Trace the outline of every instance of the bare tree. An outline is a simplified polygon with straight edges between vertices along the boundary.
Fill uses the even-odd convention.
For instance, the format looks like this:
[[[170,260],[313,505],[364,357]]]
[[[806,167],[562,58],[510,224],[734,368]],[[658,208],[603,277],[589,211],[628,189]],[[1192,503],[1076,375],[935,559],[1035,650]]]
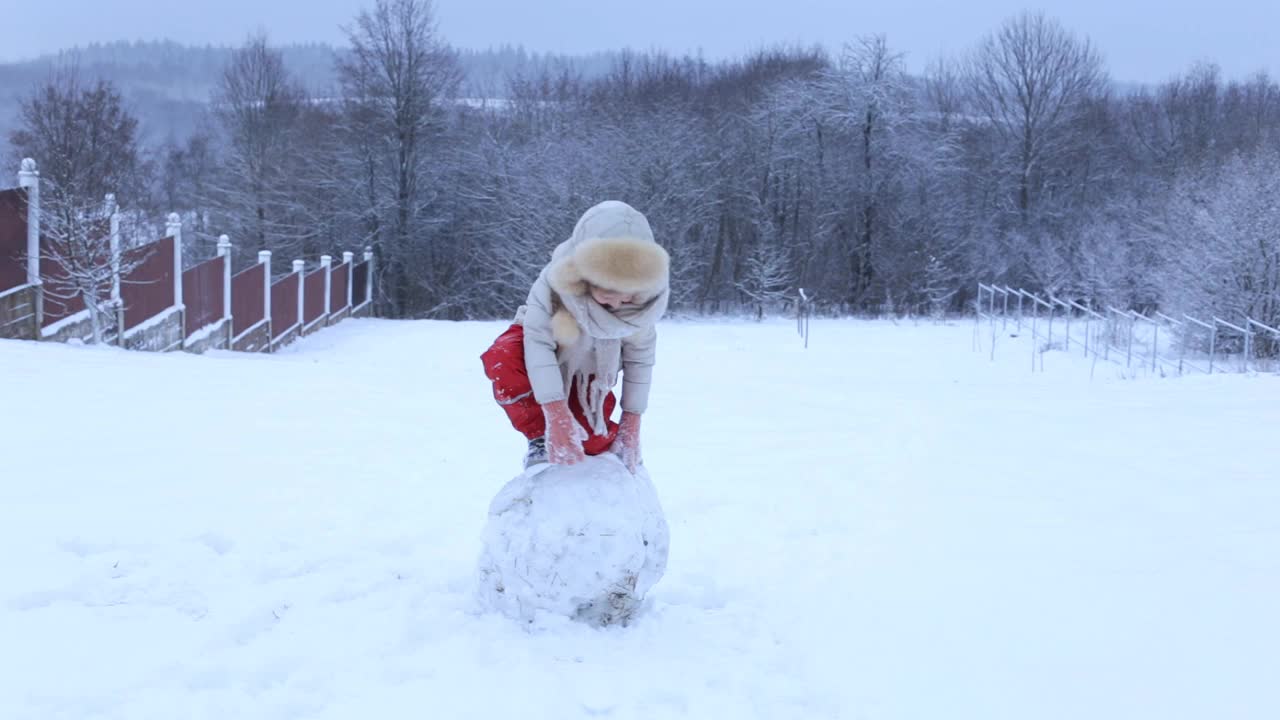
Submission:
[[[11,145],[20,156],[37,158],[41,168],[42,254],[53,270],[53,277],[45,285],[45,294],[54,300],[80,299],[91,316],[94,342],[101,342],[114,324],[115,312],[119,307],[119,278],[133,270],[142,259],[122,254],[118,241],[117,196],[137,201],[146,197],[150,166],[144,161],[137,137],[138,121],[126,107],[120,92],[111,84],[100,80],[88,85],[82,83],[77,65],[55,67],[20,105],[21,126],[9,136]]]
[[[854,226],[847,256],[850,276],[847,297],[851,306],[862,306],[868,301],[873,282],[876,278],[875,248],[884,223],[885,192],[896,171],[893,156],[894,134],[907,117],[907,85],[902,56],[891,51],[883,35],[860,38],[856,43],[846,45],[836,68],[828,74],[826,85],[828,122],[852,136],[857,150],[850,155],[855,193],[853,199]]]
[[[1043,173],[1074,139],[1070,130],[1092,99],[1103,93],[1108,82],[1100,57],[1088,40],[1079,40],[1059,24],[1042,13],[1025,12],[1007,21],[997,32],[985,39],[968,59],[966,74],[971,99],[978,113],[995,129],[1013,164],[1016,192],[1016,206],[1024,228],[1029,226]]]
[[[298,188],[299,180],[292,171],[299,152],[306,153],[306,147],[298,136],[297,128],[305,100],[305,93],[285,68],[282,52],[270,48],[266,35],[251,36],[233,55],[214,93],[212,106],[226,138],[226,152],[218,186],[218,194],[223,229],[238,238],[237,251],[255,257],[259,250],[272,250],[281,255],[296,255],[300,249],[300,237],[307,232],[306,226],[293,218],[290,193]]]
[[[20,126],[10,134],[10,144],[17,157],[32,157],[39,163],[49,202],[63,201],[67,206],[88,207],[99,205],[106,194],[114,194],[125,202],[136,203],[145,197],[150,168],[145,161],[138,141],[138,120],[129,110],[117,88],[102,79],[87,85],[82,82],[78,66],[56,66],[19,104]]]
[[[362,11],[347,32],[352,51],[338,66],[353,132],[368,137],[367,156],[361,159],[361,184],[369,188],[369,209],[378,224],[374,247],[385,282],[379,284],[391,315],[405,315],[410,288],[410,264],[422,264],[430,272],[435,242],[430,242],[428,218],[423,215],[432,188],[423,185],[433,139],[441,133],[446,111],[443,101],[455,91],[461,80],[455,53],[440,35],[435,24],[433,3],[429,0],[376,0],[373,11]]]

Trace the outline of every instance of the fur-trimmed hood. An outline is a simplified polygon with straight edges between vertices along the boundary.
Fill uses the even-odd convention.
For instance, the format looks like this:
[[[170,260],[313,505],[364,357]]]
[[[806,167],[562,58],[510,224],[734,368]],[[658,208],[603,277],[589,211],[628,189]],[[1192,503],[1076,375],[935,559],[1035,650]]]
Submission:
[[[578,221],[570,238],[557,247],[548,270],[548,279],[553,289],[563,296],[579,296],[587,294],[591,285],[623,293],[639,295],[642,302],[660,295],[668,288],[670,256],[656,241],[645,216],[626,203],[618,201],[604,201],[587,210]]]
[[[639,414],[645,411],[655,356],[656,324],[665,312],[670,298],[668,253],[656,242],[646,218],[628,204],[607,200],[590,208],[579,219],[570,238],[559,245],[533,285],[515,320],[525,327],[525,361],[535,397],[540,404],[565,399],[572,388],[596,435],[607,433],[605,400],[623,372],[622,410]],[[597,303],[589,292],[592,285],[636,296],[633,301],[611,310]]]

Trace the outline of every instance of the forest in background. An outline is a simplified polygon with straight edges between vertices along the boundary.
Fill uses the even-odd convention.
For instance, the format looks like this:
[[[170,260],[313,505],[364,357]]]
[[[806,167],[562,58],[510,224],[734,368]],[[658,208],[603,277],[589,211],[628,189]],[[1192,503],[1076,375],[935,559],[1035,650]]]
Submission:
[[[890,38],[862,35],[835,49],[783,47],[759,50],[729,62],[625,50],[589,58],[539,56],[511,48],[488,52],[458,51],[435,29],[432,6],[423,0],[377,0],[354,20],[348,47],[275,47],[262,35],[235,49],[123,43],[82,50],[76,57],[0,67],[0,92],[16,97],[7,133],[10,168],[22,157],[37,158],[50,197],[89,211],[108,191],[145,226],[180,211],[195,252],[211,254],[218,234],[230,235],[244,263],[270,248],[284,273],[291,258],[372,246],[379,260],[379,312],[394,317],[485,318],[509,316],[581,212],[602,198],[624,199],[644,212],[673,258],[673,309],[685,313],[764,313],[782,309],[803,286],[825,312],[843,314],[944,313],[965,309],[978,282],[1003,283],[1093,304],[1280,321],[1280,87],[1267,75],[1227,79],[1210,63],[1170,71],[1170,80],[1148,88],[1119,88],[1107,72],[1103,50],[1043,13],[1014,15],[956,56],[938,58],[924,75],[909,75]]]

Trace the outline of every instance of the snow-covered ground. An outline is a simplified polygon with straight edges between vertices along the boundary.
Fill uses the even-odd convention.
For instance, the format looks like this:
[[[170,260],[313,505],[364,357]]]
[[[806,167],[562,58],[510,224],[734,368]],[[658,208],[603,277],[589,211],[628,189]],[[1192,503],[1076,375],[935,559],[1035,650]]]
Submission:
[[[503,325],[358,320],[328,329],[275,356],[154,354],[0,341],[0,548],[0,719],[187,718],[798,718],[1066,720],[1280,718],[1280,376],[1228,376],[1122,380],[1075,357],[1052,352],[1034,375],[1026,338],[1001,338],[993,364],[986,343],[975,353],[971,326],[815,320],[807,352],[789,322],[665,323],[645,438],[646,460],[671,524],[671,561],[648,610],[633,627],[595,630],[566,622],[526,632],[501,616],[480,614],[471,594],[486,509],[494,493],[518,472],[524,446],[493,402],[477,356]]]

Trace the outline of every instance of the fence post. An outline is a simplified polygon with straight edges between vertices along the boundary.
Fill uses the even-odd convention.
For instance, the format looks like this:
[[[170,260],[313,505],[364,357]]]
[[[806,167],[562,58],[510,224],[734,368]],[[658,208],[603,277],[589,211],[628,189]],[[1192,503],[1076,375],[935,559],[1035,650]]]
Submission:
[[[346,296],[345,301],[348,313],[352,307],[353,292],[352,283],[354,268],[353,269],[354,253],[349,251],[343,251],[343,263],[347,270]]]
[[[1244,325],[1245,331],[1244,336],[1245,340],[1244,363],[1243,372],[1248,373],[1249,363],[1251,359],[1252,344],[1251,340],[1252,336],[1251,327],[1252,319],[1246,316],[1246,322]]]
[[[324,325],[329,325],[328,318],[330,314],[332,285],[332,256],[328,255],[322,255],[320,260],[322,268],[324,269],[324,302],[322,315],[326,318]]]
[[[40,203],[40,189],[39,174],[35,160],[31,158],[26,158],[21,161],[18,177],[18,186],[27,190],[27,284],[35,286],[35,327],[32,339],[40,340],[43,323],[43,290],[40,269],[40,228],[41,224]]]
[[[27,284],[38,284],[40,280],[40,246],[39,242],[40,232],[39,174],[35,160],[27,157],[21,163],[18,179],[19,187],[27,189]]]
[[[109,216],[109,246],[111,273],[111,280],[110,299],[114,312],[116,328],[116,346],[123,346],[124,324],[124,309],[121,296],[120,271],[121,250],[120,245],[120,219],[114,194],[108,193],[105,198],[106,206]]]
[[[1152,372],[1153,374],[1157,372],[1157,361],[1159,353],[1159,323],[1153,323],[1152,361]]]
[[[271,262],[272,252],[269,250],[263,250],[258,253],[258,263],[263,266],[264,286],[264,319],[267,323],[268,331],[268,352],[271,348],[271,340],[274,336],[274,329],[272,323],[271,286],[272,286],[271,273]]]
[[[182,223],[179,214],[175,212],[167,215],[166,235],[173,237],[174,255],[174,305],[179,310],[181,330],[180,334],[185,341],[185,306],[183,302],[183,287],[182,276],[183,272],[182,243]]]
[[[303,336],[305,328],[305,261],[300,259],[296,259],[292,262],[293,272],[298,275],[297,316],[297,322],[299,326],[299,336]]]
[[[1061,300],[1050,294],[1049,297],[1050,304],[1055,307],[1062,306],[1064,313],[1065,332],[1064,349],[1066,353],[1070,353],[1072,308],[1069,304]]]
[[[1054,308],[1052,304],[1048,308],[1048,332],[1047,349],[1052,349],[1053,339]],[[1043,353],[1041,356],[1041,368],[1043,371]]]
[[[371,247],[366,247],[364,254],[364,258],[367,262],[366,269],[366,293],[365,302],[372,303],[373,293],[374,269],[374,254]],[[373,316],[373,308],[371,305],[368,311],[368,315]]]
[[[232,271],[230,251],[232,246],[228,235],[222,234],[219,238],[217,245],[217,256],[223,258],[223,288],[224,292],[223,313],[223,319],[229,321],[232,317],[232,302],[231,289]]]
[[[1126,368],[1131,367],[1132,350],[1134,338],[1134,334],[1136,322],[1136,318],[1131,315],[1129,319],[1129,330],[1127,347],[1126,352]]]
[[[1216,351],[1216,345],[1217,325],[1215,322],[1211,329],[1210,357],[1209,364],[1209,374],[1211,375],[1213,371]]]
[[[1084,356],[1089,357],[1089,340],[1093,333],[1093,316],[1086,313],[1084,315]]]
[[[227,234],[221,234],[217,243],[217,256],[223,259],[223,318],[226,349],[232,349],[234,338],[234,324],[232,316],[232,269],[230,252],[232,245]]]
[[[1179,348],[1179,358],[1178,371],[1180,377],[1184,372],[1184,363],[1187,345],[1188,341],[1186,337],[1183,336],[1178,338]]]

